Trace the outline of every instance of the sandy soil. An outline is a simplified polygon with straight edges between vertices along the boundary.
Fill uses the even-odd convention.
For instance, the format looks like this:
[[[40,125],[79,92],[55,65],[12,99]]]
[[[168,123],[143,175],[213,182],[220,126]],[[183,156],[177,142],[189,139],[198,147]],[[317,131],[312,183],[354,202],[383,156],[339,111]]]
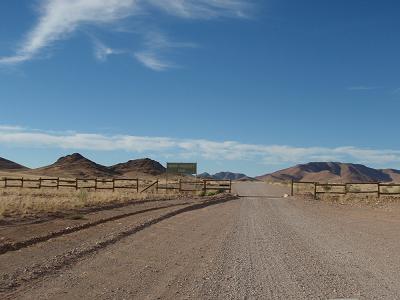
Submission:
[[[291,198],[279,198],[286,188],[257,183],[242,183],[235,186],[236,192],[251,196],[225,202],[215,201],[203,205],[185,204],[180,207],[169,207],[126,217],[65,235],[21,249],[0,255],[0,298],[37,299],[286,299],[325,299],[346,298],[369,299],[400,299],[400,256],[399,209],[389,210],[338,205],[325,202]]]

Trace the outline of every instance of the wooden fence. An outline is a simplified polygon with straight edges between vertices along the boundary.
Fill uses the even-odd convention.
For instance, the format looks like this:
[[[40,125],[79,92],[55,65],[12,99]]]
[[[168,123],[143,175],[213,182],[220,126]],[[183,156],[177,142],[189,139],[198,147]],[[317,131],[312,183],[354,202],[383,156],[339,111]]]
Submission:
[[[232,192],[232,180],[208,180],[186,181],[181,179],[175,182],[167,182],[164,184],[157,183],[158,189],[175,190],[181,192],[189,192],[204,191],[202,192],[215,191]]]
[[[160,190],[175,190],[180,192],[213,191],[232,191],[232,180],[214,180],[186,181],[181,179],[178,181],[166,182],[163,184],[158,180],[153,182],[148,180],[142,180],[138,178],[132,179],[122,178],[102,179],[96,178],[92,179],[80,178],[71,179],[53,178],[37,178],[35,179],[19,177],[21,178],[14,178],[4,177],[0,179],[0,188],[24,188],[33,189],[52,188],[56,189],[65,188],[71,188],[76,190],[81,189],[104,190],[129,189],[139,193],[151,190],[155,190],[157,192]]]
[[[337,183],[321,183],[315,182],[295,181],[291,181],[291,195],[293,196],[295,193],[295,185],[305,185],[309,187],[311,193],[316,200],[319,194],[334,194],[338,195],[355,194],[377,194],[378,198],[382,196],[400,195],[400,184],[373,182],[349,183],[345,183],[341,184]],[[364,190],[359,187],[361,186],[367,187]]]

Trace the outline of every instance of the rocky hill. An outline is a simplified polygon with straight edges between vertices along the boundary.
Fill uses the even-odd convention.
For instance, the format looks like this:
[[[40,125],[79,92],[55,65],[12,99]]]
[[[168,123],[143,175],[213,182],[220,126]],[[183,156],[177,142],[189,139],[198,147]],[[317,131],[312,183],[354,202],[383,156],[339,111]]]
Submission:
[[[279,181],[287,181],[291,180],[300,181],[331,182],[336,182],[340,183],[347,182],[400,182],[400,171],[392,169],[375,169],[359,164],[332,162],[311,162],[306,164],[300,164],[290,168],[285,169],[272,173],[256,177],[257,179],[270,182]]]
[[[24,166],[14,162],[0,157],[0,171],[20,171],[29,170],[28,168]]]
[[[209,179],[224,180],[238,180],[243,181],[247,180],[251,181],[256,179],[247,176],[247,175],[241,173],[225,172],[220,172],[213,175],[212,175],[208,173],[203,173],[198,175],[199,178]]]
[[[119,175],[126,176],[130,176],[135,175],[138,173],[144,173],[156,176],[165,173],[166,169],[158,162],[149,158],[142,159],[130,160],[128,162],[116,164],[116,165],[109,167],[111,171]]]
[[[75,153],[60,158],[54,163],[48,166],[47,166],[32,170],[30,173],[47,176],[69,177],[76,178],[92,178],[99,177],[97,178],[111,177],[115,175],[115,173],[107,167],[96,163],[86,158],[79,153]]]

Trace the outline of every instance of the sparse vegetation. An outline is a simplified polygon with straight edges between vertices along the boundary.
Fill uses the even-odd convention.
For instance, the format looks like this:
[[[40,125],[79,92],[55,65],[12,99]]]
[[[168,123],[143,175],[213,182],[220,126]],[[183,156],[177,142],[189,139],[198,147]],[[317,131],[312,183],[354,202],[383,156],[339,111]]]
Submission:
[[[210,191],[205,194],[208,196],[212,196],[225,192],[222,190],[216,190],[214,191]]]
[[[324,191],[327,192],[328,192],[332,190],[332,186],[326,185],[324,185],[323,188]]]
[[[167,199],[185,194],[185,191],[180,192],[176,189],[179,183],[168,183],[169,188],[173,186],[176,188],[167,191],[160,189],[157,194],[155,188],[150,189],[144,193],[138,193],[131,189],[116,189],[115,191],[109,190],[80,189],[62,188],[58,189],[52,188],[33,189],[25,188],[0,188],[0,219],[6,217],[25,216],[29,216],[41,214],[51,214],[61,212],[66,212],[86,208],[116,204],[126,203],[134,201],[150,199]],[[224,192],[225,188],[216,190],[204,192],[205,191],[198,192],[197,195],[202,197],[207,196],[213,196]]]
[[[396,194],[400,192],[400,186],[396,185],[382,186],[379,188],[381,193],[378,197],[378,185],[375,183],[351,183],[347,185],[347,190],[343,189],[344,185],[334,185],[324,184],[318,185],[318,199],[325,200],[342,204],[365,204],[373,206],[378,206],[389,203],[400,202],[400,195]],[[310,184],[304,182],[304,184],[295,184],[295,195],[307,195],[311,197],[315,196],[310,190]]]
[[[149,199],[161,199],[170,198],[171,194],[154,194],[150,193],[138,194],[131,191],[123,191],[119,190],[114,192],[110,191],[104,191],[98,192],[83,190],[59,189],[61,190],[49,189],[35,190],[11,188],[9,189],[0,189],[0,218],[14,216],[25,216],[38,214],[53,213],[78,209],[112,204],[129,203],[127,202]]]
[[[323,194],[319,195],[319,199],[340,204],[357,205],[364,205],[376,207],[384,206],[391,203],[400,203],[400,196],[393,195],[389,196],[381,196],[379,199],[376,194],[372,193],[370,194],[353,194],[341,195]]]
[[[360,187],[353,187],[348,191],[351,192],[361,192],[362,191]]]
[[[89,192],[87,191],[88,190],[83,189],[79,190],[79,191],[77,196],[79,201],[85,205],[87,204],[89,196]]]

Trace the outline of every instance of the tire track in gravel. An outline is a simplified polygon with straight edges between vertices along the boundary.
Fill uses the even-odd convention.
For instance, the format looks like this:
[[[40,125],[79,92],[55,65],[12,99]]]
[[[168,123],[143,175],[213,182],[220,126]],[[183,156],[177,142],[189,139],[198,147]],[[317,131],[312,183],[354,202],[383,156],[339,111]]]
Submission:
[[[56,238],[68,234],[72,233],[102,224],[109,222],[115,221],[120,219],[147,212],[154,211],[171,207],[186,205],[192,202],[184,202],[180,204],[174,204],[152,208],[122,214],[106,218],[103,218],[96,221],[86,223],[71,227],[64,228],[58,231],[54,231],[42,236],[37,236],[26,240],[10,243],[5,243],[0,246],[0,255],[11,251],[15,251],[19,250],[23,248],[47,241],[53,238]]]
[[[211,265],[218,264],[218,261],[212,261],[216,249],[229,233],[234,221],[232,217],[238,210],[239,200],[223,203],[184,213],[154,225],[107,248],[93,256],[89,256],[70,268],[65,269],[53,276],[46,277],[39,281],[20,288],[14,293],[5,295],[9,298],[31,299],[206,299],[197,292],[202,283],[208,280],[207,272],[203,270]]]
[[[360,285],[339,268],[336,268],[328,255],[312,240],[312,236],[300,236],[291,225],[289,225],[285,219],[277,220],[269,225],[273,227],[275,234],[273,235],[274,241],[281,249],[288,249],[285,251],[280,251],[281,262],[290,278],[296,284],[298,289],[302,292],[304,299],[321,299],[344,298],[359,296]],[[274,202],[271,202],[271,209],[277,217],[283,215],[279,212],[282,208]]]
[[[32,225],[45,223],[62,217],[66,217],[70,213],[86,214],[102,212],[120,208],[124,208],[137,205],[154,203],[159,202],[163,202],[177,200],[180,198],[174,197],[169,197],[167,198],[160,198],[140,200],[135,200],[121,203],[117,203],[105,204],[97,206],[91,206],[63,212],[56,213],[55,215],[45,216],[36,215],[30,219],[29,218],[25,219],[15,220],[0,220],[0,226],[5,226]]]
[[[261,295],[269,299],[280,299],[284,298],[291,299],[300,297],[301,293],[296,284],[295,284],[289,279],[287,271],[284,267],[285,265],[280,256],[275,253],[278,249],[272,241],[275,236],[282,234],[276,231],[273,225],[273,219],[269,218],[262,214],[254,214],[255,211],[265,211],[265,206],[261,208],[259,200],[256,202],[252,201],[251,205],[246,206],[248,215],[253,215],[251,227],[250,226],[251,233],[249,236],[253,243],[254,244],[252,254],[258,263],[255,266],[256,273],[259,274],[254,284],[254,289],[257,295]],[[268,202],[276,201],[276,199],[269,199]]]
[[[303,213],[292,209],[289,201],[277,199],[265,199],[253,198],[240,201],[240,213],[232,230],[230,238],[226,240],[218,255],[219,264],[211,271],[210,280],[202,288],[202,295],[209,299],[332,299],[340,298],[372,299],[396,299],[396,291],[390,289],[381,278],[369,272],[367,267],[359,265],[354,262],[350,265],[342,260],[336,260],[332,253],[321,246],[312,233],[314,229],[307,231],[297,227],[286,216],[286,211],[293,213]],[[304,220],[309,223],[312,219],[308,218]]]
[[[400,224],[397,215],[389,216],[382,211],[376,219],[376,211],[345,207],[337,207],[318,201],[305,201],[294,198],[253,198],[249,197],[199,210],[191,205],[180,209],[168,208],[162,211],[151,213],[149,219],[142,218],[134,225],[126,220],[127,227],[93,241],[73,251],[66,253],[57,260],[29,270],[21,287],[8,289],[2,298],[41,299],[296,299],[400,299],[400,286],[398,278],[400,271],[400,235],[396,225]],[[266,184],[247,185],[243,186],[248,190],[255,188],[268,189]],[[108,233],[115,227],[105,225],[102,231]],[[35,272],[43,273],[36,278]],[[213,203],[219,204],[228,200]]]
[[[274,204],[274,209],[285,221],[274,224],[278,231],[287,233],[280,238],[296,255],[289,252],[285,253],[284,262],[292,278],[306,291],[307,298],[320,298],[324,299],[341,298],[374,299],[397,299],[399,294],[396,290],[392,289],[384,275],[379,273],[367,263],[361,261],[361,257],[356,249],[350,249],[348,240],[342,238],[342,231],[338,225],[341,221],[330,215],[328,220],[320,216],[313,222],[312,212],[297,210],[297,214],[293,215],[292,203],[287,202],[283,205]],[[354,239],[360,232],[347,229],[350,239]],[[352,255],[345,257],[342,253],[350,251]],[[326,224],[316,224],[324,219]],[[320,236],[319,229],[324,233]],[[357,248],[363,246],[358,243]]]
[[[211,284],[205,285],[202,289],[203,293],[207,295],[207,299],[218,299],[222,298],[231,299],[294,299],[301,298],[302,292],[290,278],[281,257],[278,254],[279,249],[272,241],[272,236],[277,234],[274,229],[269,218],[265,218],[260,212],[265,212],[265,207],[258,207],[256,202],[251,199],[241,200],[240,213],[229,239],[226,240],[222,249],[219,255],[219,268],[213,273],[211,282],[218,282],[218,284]]]
[[[206,200],[196,204],[188,205],[182,208],[168,212],[159,216],[150,219],[140,224],[109,235],[97,241],[81,247],[70,250],[60,255],[48,259],[46,263],[29,266],[21,270],[20,269],[11,274],[4,274],[0,279],[0,293],[9,293],[15,290],[23,284],[29,284],[38,280],[43,277],[52,275],[60,271],[60,270],[70,266],[87,256],[95,253],[127,237],[135,234],[153,225],[183,213],[222,203],[237,199],[231,195],[211,200]]]

